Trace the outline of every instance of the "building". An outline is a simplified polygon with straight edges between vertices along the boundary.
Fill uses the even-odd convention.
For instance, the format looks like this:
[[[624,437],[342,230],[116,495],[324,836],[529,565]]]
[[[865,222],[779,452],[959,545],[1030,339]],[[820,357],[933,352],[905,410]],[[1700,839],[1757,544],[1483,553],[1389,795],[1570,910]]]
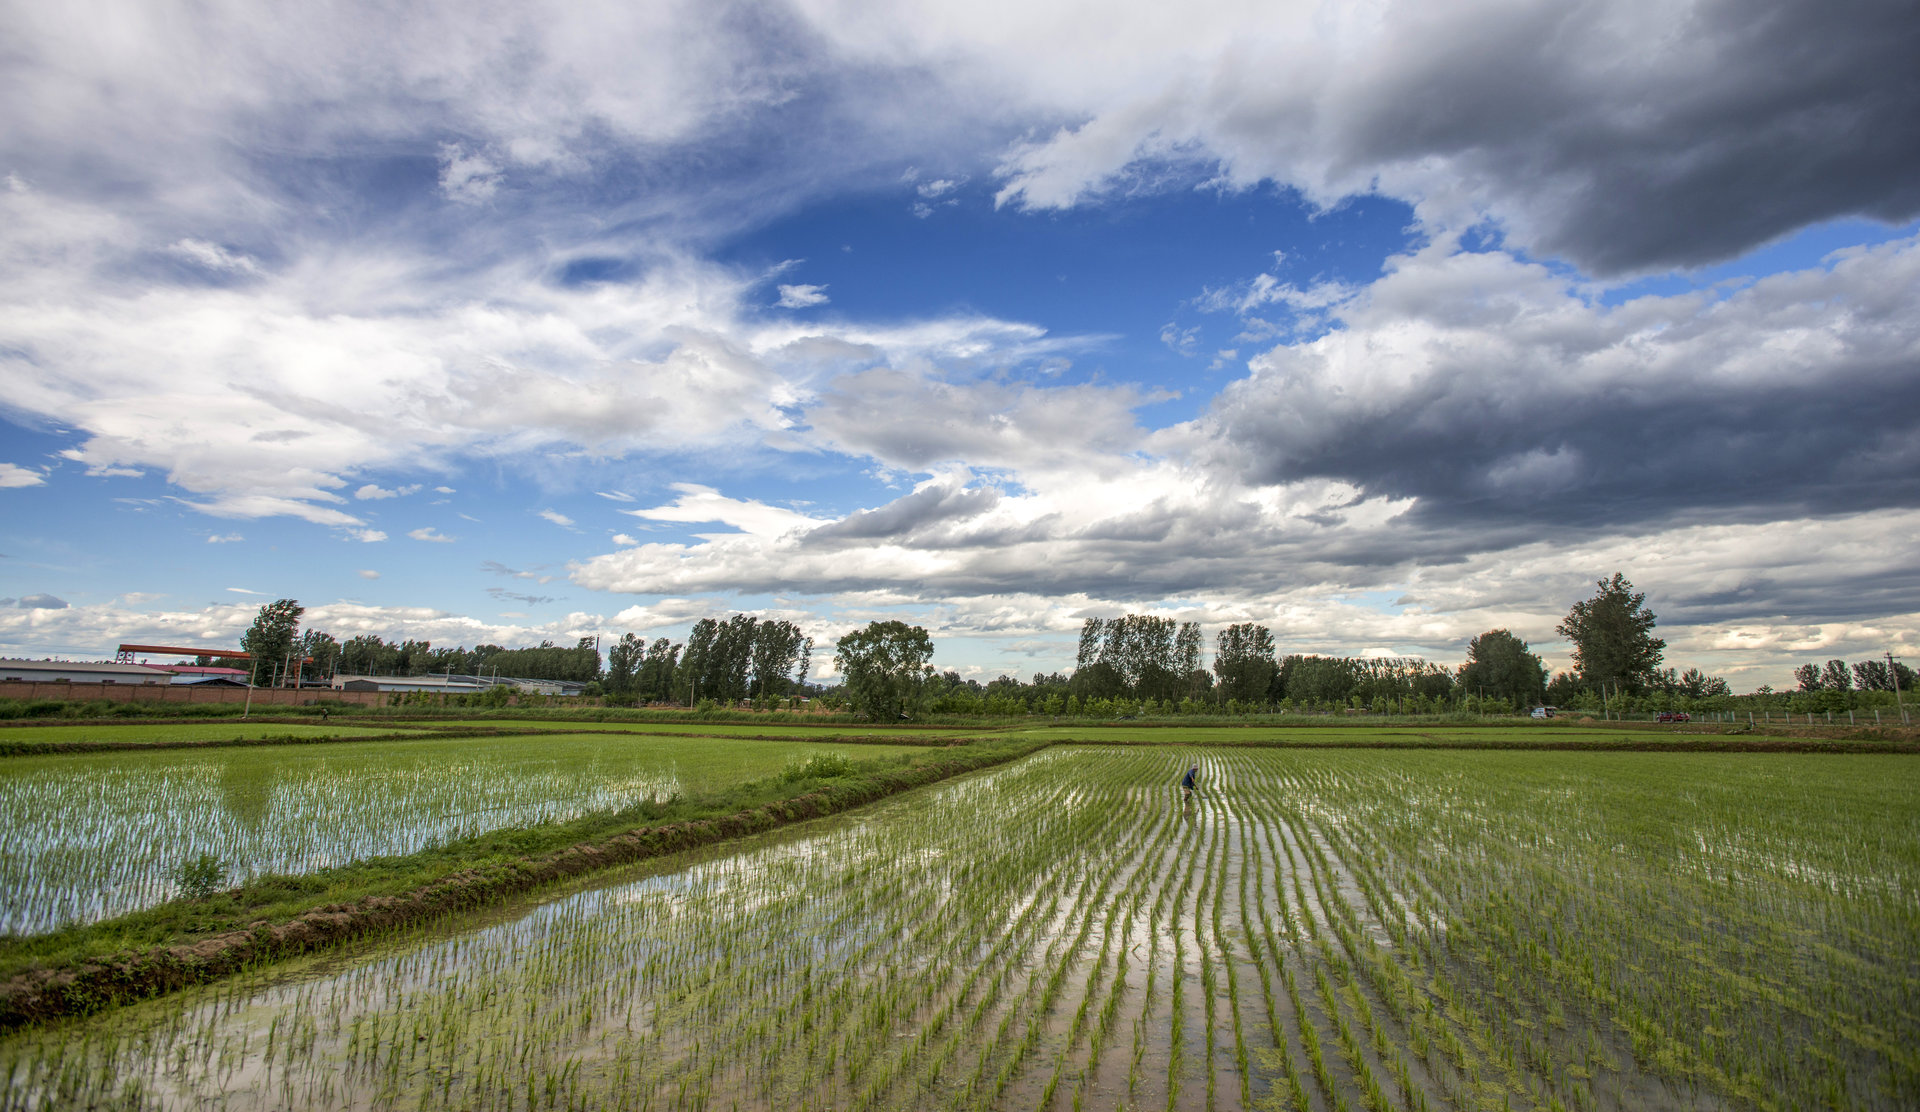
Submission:
[[[435,674],[411,676],[374,676],[341,674],[331,680],[332,688],[348,691],[417,692],[453,694],[469,694],[483,692],[495,686],[512,687],[517,693],[546,695],[577,696],[583,694],[587,685],[573,681],[551,680],[513,677]]]
[[[372,676],[340,674],[332,678],[331,685],[334,689],[348,691],[399,692],[403,693],[420,692],[444,694],[467,694],[483,692],[493,685],[489,681],[467,676],[431,675],[409,676]]]
[[[97,683],[151,685],[166,685],[172,682],[174,675],[163,668],[127,663],[88,662],[0,659],[0,682],[57,683]]]
[[[248,685],[248,672],[243,669],[185,664],[168,665],[149,665],[145,666],[172,673],[172,685],[215,686],[233,686],[244,687]]]

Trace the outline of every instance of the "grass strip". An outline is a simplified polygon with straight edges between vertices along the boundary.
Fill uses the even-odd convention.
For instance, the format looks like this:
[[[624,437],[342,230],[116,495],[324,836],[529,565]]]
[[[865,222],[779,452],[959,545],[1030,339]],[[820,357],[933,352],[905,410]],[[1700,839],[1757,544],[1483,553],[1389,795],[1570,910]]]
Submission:
[[[847,745],[872,745],[942,747],[965,743],[968,739],[957,735],[875,735],[869,734],[798,736],[786,734],[723,734],[660,731],[638,734],[628,731],[572,728],[468,727],[456,729],[412,730],[382,734],[306,735],[269,735],[253,738],[173,739],[142,741],[107,741],[91,739],[68,741],[13,741],[0,737],[0,757],[50,755],[76,753],[355,743],[366,742],[419,741],[489,737],[577,736],[582,734],[643,739],[668,737]]]
[[[778,776],[736,785],[708,795],[582,817],[566,823],[492,832],[399,858],[377,858],[307,875],[264,877],[229,892],[198,900],[181,900],[111,920],[43,935],[0,940],[0,1031],[64,1016],[86,1014],[213,980],[248,967],[489,905],[589,873],[843,812],[908,790],[1020,758],[1045,747],[1043,740],[999,739],[951,748],[900,767],[858,761],[849,776],[790,782]]]

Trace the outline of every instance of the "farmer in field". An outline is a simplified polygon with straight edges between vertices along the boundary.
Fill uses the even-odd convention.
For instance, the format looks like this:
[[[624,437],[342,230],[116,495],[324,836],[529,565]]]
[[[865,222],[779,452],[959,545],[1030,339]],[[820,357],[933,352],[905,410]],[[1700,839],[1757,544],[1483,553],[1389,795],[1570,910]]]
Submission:
[[[1197,785],[1198,764],[1190,767],[1182,778],[1181,784],[1183,792],[1183,800],[1189,802],[1193,799]]]

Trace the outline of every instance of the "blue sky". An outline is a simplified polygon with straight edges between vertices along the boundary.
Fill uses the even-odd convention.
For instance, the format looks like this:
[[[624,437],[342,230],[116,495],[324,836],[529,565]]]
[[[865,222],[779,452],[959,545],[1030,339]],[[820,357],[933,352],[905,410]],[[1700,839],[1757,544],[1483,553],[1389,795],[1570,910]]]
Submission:
[[[10,11],[0,202],[0,654],[102,657],[121,640],[232,644],[262,601],[295,596],[328,631],[473,645],[635,633],[678,637],[693,619],[742,609],[799,621],[822,642],[877,616],[928,624],[942,665],[985,676],[1065,667],[1084,617],[1148,610],[1207,625],[1264,621],[1287,650],[1458,658],[1474,634],[1508,627],[1565,666],[1552,626],[1597,578],[1622,570],[1651,596],[1674,663],[1777,686],[1804,660],[1912,652],[1920,631],[1920,313],[1920,94],[1908,72],[1919,32],[1890,4],[1834,17],[1813,5],[1778,5],[1759,20],[1736,5],[1399,4],[1332,14],[1309,5],[885,5],[806,0],[762,5],[323,5],[268,23],[242,5],[116,7],[107,38],[64,10]]]

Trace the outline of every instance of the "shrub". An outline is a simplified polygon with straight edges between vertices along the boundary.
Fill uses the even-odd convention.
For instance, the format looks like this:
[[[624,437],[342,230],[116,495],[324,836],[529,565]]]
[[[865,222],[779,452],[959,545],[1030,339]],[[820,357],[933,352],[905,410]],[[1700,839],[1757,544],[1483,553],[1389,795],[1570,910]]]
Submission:
[[[781,782],[791,783],[808,779],[828,779],[847,775],[855,771],[854,762],[843,754],[816,754],[803,761],[791,759],[779,775]]]
[[[196,857],[182,861],[172,877],[185,896],[196,899],[208,897],[226,887],[227,879],[227,868],[215,854],[203,852]]]

